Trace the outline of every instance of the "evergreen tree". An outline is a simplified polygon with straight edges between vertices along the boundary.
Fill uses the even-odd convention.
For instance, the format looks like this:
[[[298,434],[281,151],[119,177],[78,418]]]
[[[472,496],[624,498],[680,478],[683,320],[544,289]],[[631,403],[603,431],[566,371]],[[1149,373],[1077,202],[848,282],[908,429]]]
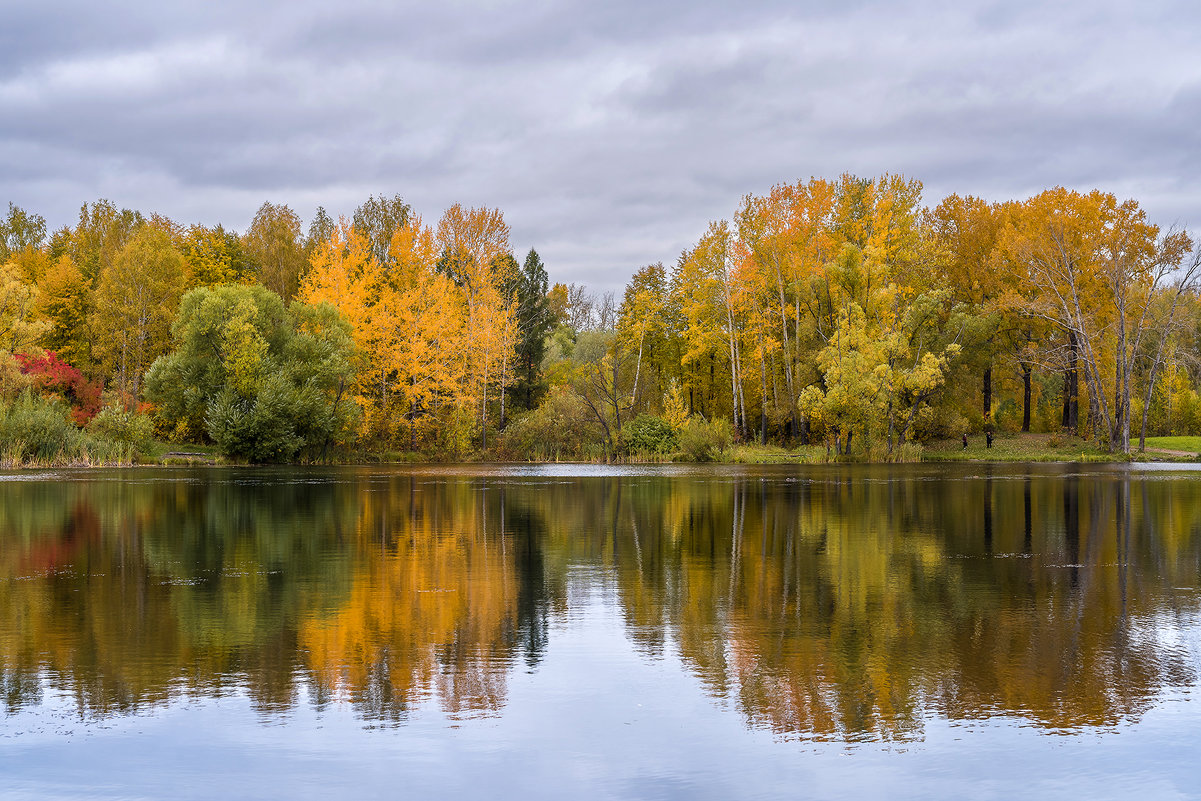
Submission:
[[[517,318],[518,328],[516,380],[512,392],[514,405],[521,409],[534,409],[547,389],[541,370],[547,337],[554,323],[548,300],[548,273],[536,250],[531,248],[525,259],[517,283]]]

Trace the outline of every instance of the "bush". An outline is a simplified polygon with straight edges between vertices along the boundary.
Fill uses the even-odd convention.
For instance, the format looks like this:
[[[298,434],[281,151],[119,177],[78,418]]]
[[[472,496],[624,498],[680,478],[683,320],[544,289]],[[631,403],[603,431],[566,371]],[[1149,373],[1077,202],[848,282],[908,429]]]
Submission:
[[[69,419],[70,409],[62,400],[48,399],[28,390],[10,404],[0,404],[0,464],[7,466],[88,464],[121,462],[127,459],[128,449],[116,443],[90,435],[78,429]]]
[[[110,442],[121,447],[125,451],[144,455],[148,453],[153,441],[153,422],[148,415],[129,411],[120,406],[106,406],[97,413],[88,424],[87,429],[93,436]]]
[[[42,355],[14,354],[22,373],[29,377],[34,386],[46,394],[60,397],[70,403],[72,420],[78,425],[85,425],[100,409],[101,385],[99,381],[88,381],[79,370],[58,358],[55,352],[47,351]]]
[[[43,462],[52,462],[57,460],[65,453],[76,449],[80,433],[68,419],[69,409],[60,401],[45,399],[26,390],[11,405],[0,410],[0,441],[5,461],[14,464],[20,464],[32,460]]]
[[[585,458],[595,452],[589,447],[601,443],[602,434],[586,405],[576,395],[561,389],[550,392],[538,408],[521,416],[510,423],[501,437],[501,451],[509,458],[536,460],[556,460],[564,458]]]
[[[330,305],[307,306],[298,302],[286,307],[279,296],[260,286],[226,285],[214,288],[197,288],[184,295],[172,332],[175,350],[157,360],[146,374],[146,399],[155,405],[160,428],[177,436],[194,436],[199,432],[218,445],[223,455],[255,462],[288,461],[303,456],[324,458],[328,447],[352,431],[358,409],[344,390],[353,375],[351,326]]]
[[[690,461],[703,462],[710,461],[719,456],[730,446],[732,439],[732,429],[730,423],[723,418],[712,421],[706,421],[698,417],[693,417],[686,422],[679,434],[679,446],[684,456]]]
[[[677,447],[677,436],[669,423],[660,417],[643,413],[622,427],[622,437],[629,452],[658,454],[670,452]]]

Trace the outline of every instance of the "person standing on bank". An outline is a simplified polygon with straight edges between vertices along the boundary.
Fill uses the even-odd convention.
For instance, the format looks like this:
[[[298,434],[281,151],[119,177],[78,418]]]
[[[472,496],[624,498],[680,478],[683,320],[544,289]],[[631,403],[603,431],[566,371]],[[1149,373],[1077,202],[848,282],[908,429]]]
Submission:
[[[986,447],[991,449],[993,442],[993,432],[989,429],[986,433]]]
[[[965,432],[962,436],[962,445],[963,449],[967,449],[968,445],[968,438]]]

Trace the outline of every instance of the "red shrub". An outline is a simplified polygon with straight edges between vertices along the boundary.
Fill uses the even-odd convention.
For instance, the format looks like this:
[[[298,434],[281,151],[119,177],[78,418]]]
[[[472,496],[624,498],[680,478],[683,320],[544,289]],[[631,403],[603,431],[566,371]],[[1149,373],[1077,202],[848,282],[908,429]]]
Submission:
[[[22,373],[31,376],[36,387],[45,394],[60,396],[71,404],[73,421],[78,425],[85,425],[100,410],[102,385],[97,381],[88,381],[78,369],[59,359],[53,351],[46,351],[44,356],[34,356],[26,354],[14,354]]]

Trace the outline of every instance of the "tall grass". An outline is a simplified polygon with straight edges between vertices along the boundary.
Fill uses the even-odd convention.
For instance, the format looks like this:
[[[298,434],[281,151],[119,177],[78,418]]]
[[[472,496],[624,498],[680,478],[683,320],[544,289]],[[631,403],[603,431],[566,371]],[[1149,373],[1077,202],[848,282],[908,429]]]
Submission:
[[[137,450],[132,444],[112,440],[79,429],[70,421],[70,408],[64,403],[26,391],[8,403],[0,403],[0,468],[75,466],[91,466],[103,464],[129,464]]]

